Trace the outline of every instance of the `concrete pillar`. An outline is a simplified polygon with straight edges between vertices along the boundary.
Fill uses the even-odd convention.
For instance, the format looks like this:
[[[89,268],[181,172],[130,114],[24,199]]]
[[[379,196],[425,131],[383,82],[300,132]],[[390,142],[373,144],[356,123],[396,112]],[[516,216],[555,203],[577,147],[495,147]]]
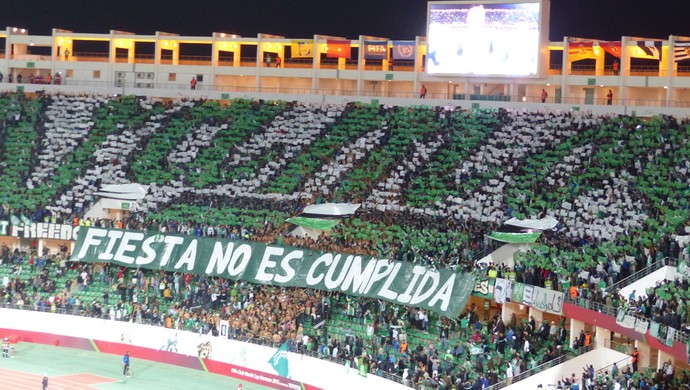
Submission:
[[[529,316],[534,317],[534,320],[537,322],[535,323],[540,323],[544,321],[543,316],[543,311],[541,311],[532,307],[530,307],[529,310]]]
[[[675,363],[675,357],[672,355],[663,351],[659,350],[656,364],[657,364],[656,368],[657,370],[662,368],[665,362],[671,361],[671,364],[674,365]]]
[[[569,74],[569,64],[568,59],[569,41],[567,36],[564,36],[563,41],[563,48],[561,76],[561,102],[567,102],[570,92],[567,87]]]
[[[597,76],[601,76],[605,75],[605,54],[606,52],[602,49],[598,47],[595,50],[596,59],[595,60],[595,75]]]
[[[662,60],[660,64],[660,72],[663,66],[664,73],[661,73],[661,77],[665,77],[667,80],[666,84],[665,98],[666,102],[665,106],[670,106],[672,101],[675,99],[673,79],[676,73],[677,63],[675,60],[675,39],[672,34],[669,38],[670,45],[662,47]]]
[[[231,51],[234,53],[233,58],[233,67],[240,67],[241,65],[241,45],[235,42],[233,42],[231,47]]]
[[[626,85],[627,78],[630,76],[630,69],[631,55],[630,50],[631,50],[628,46],[629,41],[629,37],[623,35],[622,40],[622,46],[620,62],[620,75],[623,77],[619,77],[619,98],[622,104],[628,104],[624,101],[628,98],[628,93]]]
[[[320,69],[320,60],[322,51],[325,44],[324,40],[320,40],[318,35],[314,35],[313,42],[314,42],[313,47],[312,72],[312,89],[311,93],[314,94],[319,87],[318,80],[318,72]]]
[[[597,326],[595,329],[594,338],[593,342],[597,343],[596,344],[596,348],[608,347],[611,348],[610,342],[611,336],[611,331],[602,327]]]
[[[668,76],[669,69],[673,69],[668,65],[670,65],[669,60],[673,55],[674,52],[670,50],[672,48],[668,46],[662,46],[661,51],[661,58],[659,64],[659,77],[664,77]],[[673,43],[670,44],[673,45]]]
[[[569,345],[572,346],[574,342],[579,336],[581,331],[584,331],[585,327],[585,323],[582,321],[571,319],[570,321],[569,338],[570,336]]]
[[[635,347],[638,348],[639,356],[638,366],[638,370],[642,370],[642,369],[651,366],[651,350],[650,346],[640,341],[635,341]],[[658,352],[661,354],[661,351]]]
[[[509,302],[505,302],[502,307],[501,316],[505,324],[510,323],[512,316],[515,315],[516,319],[519,321],[527,315],[526,311],[526,307],[517,303]]]

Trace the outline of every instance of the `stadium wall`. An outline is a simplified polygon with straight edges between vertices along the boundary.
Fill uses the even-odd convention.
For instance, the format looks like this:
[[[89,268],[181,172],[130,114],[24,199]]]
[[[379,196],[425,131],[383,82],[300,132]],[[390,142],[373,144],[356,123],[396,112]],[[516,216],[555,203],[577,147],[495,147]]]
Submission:
[[[12,343],[27,342],[91,350],[103,353],[122,355],[129,350],[135,365],[137,358],[202,370],[235,378],[277,389],[303,389],[307,390],[367,388],[408,389],[408,387],[374,375],[360,376],[355,368],[349,369],[338,364],[299,354],[287,352],[290,379],[276,375],[269,361],[278,349],[213,336],[146,325],[66,315],[9,309],[0,309],[0,336],[9,338]]]
[[[653,337],[648,329],[643,333],[639,333],[633,328],[627,328],[622,324],[617,322],[616,317],[611,316],[570,303],[563,303],[563,310],[566,318],[574,319],[598,327],[621,334],[623,337],[640,342],[643,342],[652,348],[667,353],[675,358],[685,362],[689,361],[686,344],[676,341],[668,345],[661,342],[655,337]]]
[[[423,103],[420,99],[410,98],[373,97],[336,95],[304,94],[288,94],[253,92],[229,92],[212,90],[164,89],[129,88],[125,89],[116,87],[29,84],[22,86],[22,90],[27,93],[46,92],[46,93],[112,95],[122,94],[160,98],[177,99],[201,99],[228,100],[238,98],[272,100],[297,101],[305,103],[316,103],[345,104],[351,102],[377,103],[401,106],[418,106],[422,104],[430,106],[461,107],[468,109],[491,109],[506,108],[518,110],[541,111],[581,111],[591,113],[595,115],[636,115],[642,117],[649,117],[662,114],[673,115],[682,118],[688,117],[689,112],[687,108],[625,105],[594,105],[516,102],[484,101],[444,99],[425,99]],[[13,92],[14,88],[5,88],[2,92]]]

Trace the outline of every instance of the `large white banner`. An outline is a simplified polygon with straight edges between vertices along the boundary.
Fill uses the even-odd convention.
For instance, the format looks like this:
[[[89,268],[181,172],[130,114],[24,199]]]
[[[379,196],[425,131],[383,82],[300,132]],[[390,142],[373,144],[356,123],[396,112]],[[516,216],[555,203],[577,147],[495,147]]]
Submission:
[[[626,311],[622,309],[620,309],[616,319],[617,324],[621,326],[626,328],[631,329],[635,327],[635,317],[630,315],[627,315]]]
[[[531,306],[537,309],[547,312],[559,315],[563,315],[563,311],[564,293],[539,287],[535,287],[531,298],[532,302]]]
[[[509,298],[508,291],[508,285],[511,282],[505,279],[497,278],[495,282],[493,296],[496,303],[502,304],[506,302],[508,296]]]
[[[644,334],[646,333],[648,328],[649,322],[638,318],[635,323],[635,331],[639,333]]]
[[[532,306],[532,299],[534,288],[533,286],[529,285],[525,285],[524,288],[523,295],[523,299],[522,303],[528,306]]]

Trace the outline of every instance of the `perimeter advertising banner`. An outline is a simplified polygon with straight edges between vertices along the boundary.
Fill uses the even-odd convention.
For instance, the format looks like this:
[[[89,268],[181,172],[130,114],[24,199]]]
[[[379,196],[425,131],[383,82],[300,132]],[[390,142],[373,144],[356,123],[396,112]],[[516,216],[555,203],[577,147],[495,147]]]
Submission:
[[[85,227],[79,230],[78,239],[70,260],[84,262],[107,262],[121,266],[218,276],[233,280],[244,280],[252,283],[291,287],[312,288],[327,291],[336,291],[355,296],[364,296],[431,310],[449,317],[458,317],[462,312],[475,284],[474,276],[442,269],[436,270],[413,264],[346,254],[312,251],[304,248],[288,247],[237,240],[231,240],[90,227]]]

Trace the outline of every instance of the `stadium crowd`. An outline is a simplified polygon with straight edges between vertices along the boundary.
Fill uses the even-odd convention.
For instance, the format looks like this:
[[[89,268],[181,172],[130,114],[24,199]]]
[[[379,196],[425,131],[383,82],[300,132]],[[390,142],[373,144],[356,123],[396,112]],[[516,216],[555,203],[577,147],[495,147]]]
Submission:
[[[606,292],[607,287],[655,261],[666,258],[687,260],[689,250],[672,238],[688,232],[689,158],[687,124],[665,116],[646,121],[629,117],[596,117],[589,114],[528,112],[506,110],[467,112],[453,108],[395,107],[350,104],[344,107],[310,106],[241,101],[229,108],[212,102],[192,101],[175,105],[135,100],[79,99],[44,96],[38,101],[2,96],[0,114],[7,116],[3,141],[18,145],[17,157],[30,152],[42,136],[60,140],[60,115],[93,112],[78,122],[84,125],[63,138],[76,140],[48,150],[52,157],[19,158],[10,165],[27,188],[5,181],[0,190],[3,200],[0,219],[133,229],[294,245],[327,251],[362,254],[515,279],[523,283],[556,289],[575,297],[624,306],[628,300]],[[59,310],[211,333],[221,320],[230,321],[233,337],[276,343],[289,340],[295,348],[343,360],[365,355],[371,372],[394,372],[411,383],[448,388],[459,381],[462,387],[496,383],[566,352],[561,325],[522,323],[501,324],[494,319],[479,320],[473,307],[460,318],[447,318],[381,302],[316,291],[261,287],[214,278],[69,263],[67,254],[2,249],[4,303],[46,310]],[[537,218],[552,214],[560,223],[528,251],[516,254],[514,264],[475,267],[479,256],[495,246],[487,236],[509,218]],[[141,178],[154,183],[142,209],[120,220],[84,218],[83,214],[103,178],[116,183]],[[308,203],[361,200],[364,211],[340,221],[329,234],[313,238],[292,236],[285,218],[299,214]],[[666,324],[684,327],[687,312],[681,303],[688,286],[677,281],[659,289],[671,297],[653,294],[635,299],[634,310]],[[329,335],[328,322],[353,326],[350,333]],[[71,166],[64,171],[49,164],[56,160]],[[35,129],[21,138],[17,129]],[[110,143],[95,153],[100,141]],[[425,339],[423,331],[439,335]],[[312,328],[324,319],[326,327]]]
[[[112,267],[107,264],[83,264],[68,262],[66,253],[46,256],[30,255],[26,263],[21,255],[3,250],[3,256],[10,254],[4,266],[10,270],[3,278],[3,304],[16,308],[66,313],[161,326],[218,336],[220,321],[229,321],[229,337],[239,340],[264,343],[276,347],[287,341],[291,350],[340,361],[348,360],[367,365],[369,372],[379,375],[384,373],[398,375],[408,384],[446,389],[493,384],[550,361],[566,352],[567,334],[562,324],[535,323],[534,319],[504,324],[499,315],[483,321],[474,303],[458,319],[450,319],[419,309],[390,304],[382,301],[308,289],[268,287],[201,276]]]

